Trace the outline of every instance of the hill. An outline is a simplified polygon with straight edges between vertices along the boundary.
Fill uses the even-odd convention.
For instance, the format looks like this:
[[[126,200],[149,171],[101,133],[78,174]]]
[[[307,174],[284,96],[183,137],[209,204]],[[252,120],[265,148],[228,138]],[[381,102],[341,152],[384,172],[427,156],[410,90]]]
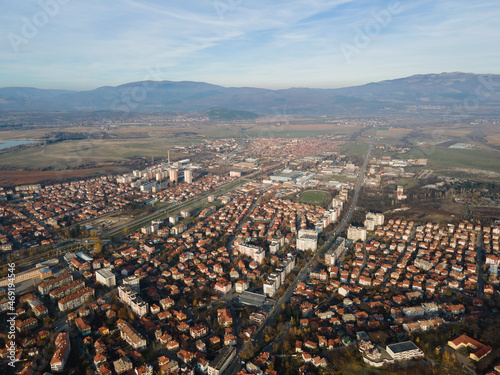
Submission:
[[[212,118],[225,120],[254,118],[255,114],[266,115],[282,113],[285,107],[288,115],[311,116],[356,114],[361,115],[379,115],[395,113],[420,115],[424,112],[440,111],[465,112],[471,115],[476,113],[496,115],[500,114],[500,75],[480,75],[468,73],[443,73],[419,75],[397,79],[371,83],[360,86],[332,89],[296,88],[276,90],[246,87],[226,87],[200,82],[147,81],[130,83],[114,87],[107,86],[88,91],[46,90],[31,88],[0,88],[0,110],[9,111],[111,111],[120,113],[169,111],[184,112],[205,112]]]

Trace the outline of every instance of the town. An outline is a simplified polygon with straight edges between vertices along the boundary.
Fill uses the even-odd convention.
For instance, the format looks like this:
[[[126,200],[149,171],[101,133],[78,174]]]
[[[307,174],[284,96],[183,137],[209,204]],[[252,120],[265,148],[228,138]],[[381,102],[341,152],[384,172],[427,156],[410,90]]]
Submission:
[[[15,315],[16,351],[12,360],[9,350],[9,331],[2,331],[0,355],[3,369],[25,375],[40,373],[137,374],[222,374],[349,373],[338,353],[357,366],[396,368],[414,362],[423,369],[438,366],[458,366],[472,373],[498,367],[499,353],[491,343],[498,338],[482,329],[479,322],[487,322],[499,307],[500,224],[468,220],[439,223],[406,219],[403,209],[380,212],[355,210],[360,190],[393,186],[395,178],[429,179],[433,172],[427,169],[427,160],[370,156],[370,148],[364,162],[339,152],[343,137],[320,136],[307,138],[257,139],[251,142],[233,139],[216,140],[183,149],[187,158],[171,161],[169,152],[166,160],[126,173],[58,183],[24,185],[1,190],[0,241],[5,263],[15,263],[16,304],[9,298],[9,277],[0,280],[0,309],[3,321]],[[389,193],[396,208],[411,198],[401,185]],[[465,334],[465,327],[474,325],[475,337]],[[457,183],[461,180],[446,179],[440,185]]]

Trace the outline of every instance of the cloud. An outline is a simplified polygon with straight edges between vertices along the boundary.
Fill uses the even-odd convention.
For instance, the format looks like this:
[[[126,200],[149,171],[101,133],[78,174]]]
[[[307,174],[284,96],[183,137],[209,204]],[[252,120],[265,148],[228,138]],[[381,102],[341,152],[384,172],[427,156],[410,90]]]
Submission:
[[[280,0],[271,2],[259,0],[191,0],[164,2],[149,0],[118,0],[111,2],[89,0],[85,2],[69,1],[25,44],[20,45],[17,54],[7,39],[8,32],[22,35],[23,18],[30,20],[42,10],[39,1],[6,2],[0,15],[0,68],[4,85],[29,84],[35,86],[88,89],[103,85],[113,85],[142,79],[148,66],[161,66],[172,77],[230,85],[259,85],[267,87],[308,86],[334,87],[344,83],[387,78],[395,78],[396,74],[413,74],[425,69],[440,71],[458,70],[476,65],[478,69],[498,73],[499,60],[494,48],[500,33],[497,22],[500,12],[495,1],[435,0],[400,1],[402,9],[352,60],[352,64],[347,64],[340,48],[341,43],[353,43],[356,33],[373,20],[373,14],[388,8],[393,1],[343,0]]]

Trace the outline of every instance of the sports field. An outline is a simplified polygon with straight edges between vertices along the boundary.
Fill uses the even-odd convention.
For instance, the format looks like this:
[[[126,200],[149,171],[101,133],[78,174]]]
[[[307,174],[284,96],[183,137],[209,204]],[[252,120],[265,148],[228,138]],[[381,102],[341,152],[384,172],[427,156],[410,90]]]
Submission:
[[[299,199],[300,202],[309,204],[318,205],[323,205],[323,206],[328,204],[330,200],[330,193],[324,191],[316,190],[309,190],[302,193]]]

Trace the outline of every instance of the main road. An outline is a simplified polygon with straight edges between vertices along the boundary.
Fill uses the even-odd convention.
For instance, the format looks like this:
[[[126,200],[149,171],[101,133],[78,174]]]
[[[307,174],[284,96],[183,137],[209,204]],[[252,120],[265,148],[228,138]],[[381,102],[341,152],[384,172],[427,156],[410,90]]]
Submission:
[[[291,298],[298,283],[303,281],[309,273],[312,268],[317,265],[319,259],[324,253],[333,243],[336,238],[344,229],[350,221],[356,207],[366,171],[370,158],[377,130],[377,126],[375,126],[373,135],[371,139],[363,165],[362,165],[358,179],[354,189],[354,193],[349,206],[337,228],[330,234],[328,240],[316,254],[303,268],[292,283],[267,316],[263,323],[255,333],[253,339],[254,343],[260,347],[263,333],[266,327],[271,326],[276,316],[282,313],[282,305],[286,304]]]

